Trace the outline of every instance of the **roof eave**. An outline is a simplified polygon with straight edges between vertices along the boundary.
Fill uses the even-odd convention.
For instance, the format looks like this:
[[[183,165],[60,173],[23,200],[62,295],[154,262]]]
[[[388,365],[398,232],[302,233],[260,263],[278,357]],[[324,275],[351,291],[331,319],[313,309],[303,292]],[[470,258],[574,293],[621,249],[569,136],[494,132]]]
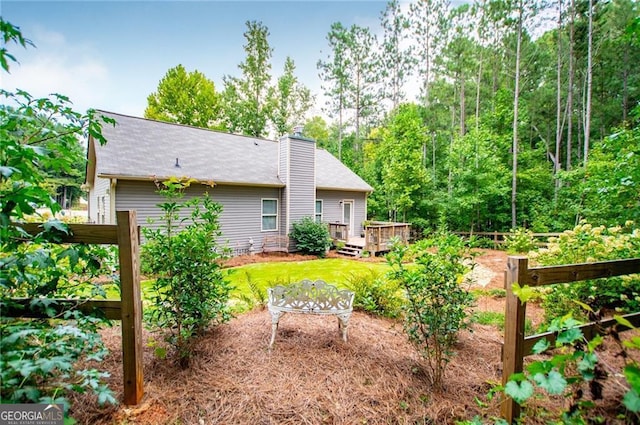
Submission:
[[[267,183],[245,182],[235,182],[218,180],[204,179],[194,179],[199,183],[209,185],[241,186],[262,187],[273,187],[278,188],[285,187],[285,183]],[[117,174],[99,173],[98,177],[102,178],[122,180],[133,181],[154,181],[156,180],[163,181],[176,176],[136,176]],[[188,176],[184,176],[185,178],[189,178]]]
[[[369,193],[369,194],[373,192],[373,188],[368,189],[362,188],[337,187],[319,186],[316,187],[317,190],[332,190],[341,191],[360,192]]]

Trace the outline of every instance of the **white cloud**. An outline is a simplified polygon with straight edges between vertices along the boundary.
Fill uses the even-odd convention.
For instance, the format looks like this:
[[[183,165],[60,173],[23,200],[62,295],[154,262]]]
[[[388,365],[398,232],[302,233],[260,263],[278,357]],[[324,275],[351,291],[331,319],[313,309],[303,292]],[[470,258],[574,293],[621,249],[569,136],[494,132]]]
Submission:
[[[4,89],[12,91],[18,88],[26,91],[35,97],[43,97],[53,93],[63,94],[71,100],[76,110],[83,111],[95,105],[107,97],[109,90],[109,71],[98,54],[89,46],[68,41],[61,33],[50,31],[43,28],[34,28],[31,39],[36,47],[28,47],[25,51],[18,47],[11,52],[18,58],[19,64],[12,64],[10,74],[4,75],[2,85]]]

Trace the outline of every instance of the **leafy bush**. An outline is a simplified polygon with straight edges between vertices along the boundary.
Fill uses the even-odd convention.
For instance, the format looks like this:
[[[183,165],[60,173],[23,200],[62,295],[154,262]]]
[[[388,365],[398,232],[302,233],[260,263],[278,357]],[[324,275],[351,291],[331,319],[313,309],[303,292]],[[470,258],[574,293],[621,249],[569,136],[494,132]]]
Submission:
[[[167,201],[158,205],[163,211],[161,226],[157,229],[143,228],[144,236],[151,242],[148,246],[150,262],[149,268],[158,277],[153,284],[152,307],[146,317],[160,331],[168,330],[165,340],[175,348],[182,368],[188,366],[192,345],[195,338],[211,324],[227,321],[230,317],[230,312],[227,304],[231,287],[222,272],[220,261],[226,257],[216,242],[220,234],[218,219],[222,207],[207,196],[186,201],[181,201],[184,191],[192,182],[172,178],[162,183],[159,192]],[[178,227],[182,223],[187,222],[186,218],[180,218],[179,212],[187,208],[192,208],[188,224]]]
[[[536,249],[537,245],[532,233],[530,230],[522,228],[518,228],[511,231],[511,234],[505,237],[505,247],[508,253],[527,253],[532,250]]]
[[[392,268],[389,276],[405,290],[407,302],[404,306],[405,328],[411,342],[416,346],[427,363],[433,385],[438,388],[442,386],[445,367],[453,353],[452,348],[457,339],[458,332],[470,325],[467,310],[473,303],[473,295],[462,286],[468,268],[463,262],[465,255],[464,243],[461,238],[450,234],[442,234],[431,240],[418,242],[411,249],[395,240],[386,259]],[[413,258],[416,264],[408,266],[404,263],[407,258]]]
[[[107,374],[89,365],[88,360],[102,361],[106,353],[97,329],[107,321],[57,306],[53,298],[88,297],[105,296],[105,285],[95,283],[94,277],[111,273],[110,250],[97,246],[55,244],[62,234],[69,234],[68,226],[59,221],[46,221],[42,232],[34,236],[27,234],[20,225],[40,207],[49,208],[54,214],[61,210],[47,189],[46,171],[62,172],[83,161],[78,139],[86,132],[104,144],[99,122],[93,120],[93,111],[82,114],[72,110],[69,100],[61,94],[39,99],[22,90],[15,93],[0,90],[1,103],[0,110],[0,165],[0,327],[0,403],[68,403],[66,399],[71,392],[94,392],[100,403],[116,401],[104,381]],[[23,37],[19,29],[0,17],[0,32],[4,43],[0,53],[0,67],[8,72],[9,62],[16,60],[5,47],[13,43],[25,47],[32,43]],[[7,311],[17,308],[44,315],[45,319],[26,319],[7,317]],[[22,307],[14,301],[16,297],[34,298],[29,305]]]
[[[494,249],[494,243],[492,239],[485,237],[480,237],[476,235],[471,235],[466,242],[470,248],[483,248]]]
[[[640,229],[634,228],[634,222],[627,222],[624,227],[619,226],[608,228],[601,226],[595,227],[587,223],[582,223],[571,230],[563,232],[558,238],[550,238],[548,247],[531,253],[530,258],[538,264],[545,266],[552,265],[592,262],[634,257],[640,252]],[[547,320],[570,313],[577,318],[584,317],[584,310],[573,300],[578,300],[595,310],[602,308],[615,309],[622,313],[640,311],[640,278],[637,274],[596,280],[589,280],[567,284],[554,285],[549,288],[543,303]]]
[[[603,344],[603,337],[598,335],[588,342],[581,330],[575,327],[580,324],[569,315],[552,320],[548,330],[557,334],[554,348],[546,339],[539,340],[532,349],[534,354],[541,354],[552,348],[557,349],[551,357],[546,357],[528,363],[524,372],[512,375],[503,390],[509,396],[520,405],[524,405],[534,396],[549,398],[555,397],[570,403],[558,412],[549,412],[539,407],[531,414],[561,421],[556,423],[584,424],[589,423],[604,423],[604,418],[594,417],[592,411],[597,400],[602,400],[605,386],[609,375],[606,370],[608,366],[601,364],[597,350]],[[625,415],[626,423],[637,423],[640,419],[640,369],[637,362],[628,350],[640,350],[640,338],[636,336],[622,343],[616,331],[611,331],[621,350],[620,358],[626,359],[623,374],[629,386],[621,402],[627,410]],[[623,318],[617,317],[619,324],[633,329],[632,325]]]
[[[77,368],[77,363],[82,360],[102,361],[108,353],[98,333],[99,326],[109,323],[103,319],[82,314],[78,311],[62,310],[52,298],[104,297],[107,285],[94,283],[94,278],[112,272],[108,258],[113,252],[102,247],[82,245],[69,246],[47,243],[44,238],[51,237],[50,232],[46,232],[16,246],[12,243],[4,244],[0,258],[2,268],[0,305],[5,309],[16,305],[12,297],[34,297],[27,309],[44,314],[45,319],[25,319],[2,317],[0,324],[0,398],[3,402],[20,403],[54,402],[67,404],[65,398],[70,391],[80,392],[91,391],[97,394],[99,403],[115,402],[112,392],[102,380],[109,375],[89,366]],[[13,245],[13,252],[6,251],[9,245]],[[62,223],[56,223],[56,228],[64,228]],[[53,226],[50,222],[45,227]]]
[[[316,255],[320,257],[324,257],[332,242],[328,229],[326,225],[315,221],[310,217],[305,217],[298,222],[293,224],[293,228],[289,236],[296,242],[296,246],[302,253],[307,254]]]
[[[402,305],[405,301],[397,285],[392,282],[387,281],[381,273],[370,269],[369,273],[356,274],[352,273],[346,278],[345,286],[355,293],[354,302],[354,308],[361,309],[366,312],[385,317],[395,318],[399,316],[401,312]]]

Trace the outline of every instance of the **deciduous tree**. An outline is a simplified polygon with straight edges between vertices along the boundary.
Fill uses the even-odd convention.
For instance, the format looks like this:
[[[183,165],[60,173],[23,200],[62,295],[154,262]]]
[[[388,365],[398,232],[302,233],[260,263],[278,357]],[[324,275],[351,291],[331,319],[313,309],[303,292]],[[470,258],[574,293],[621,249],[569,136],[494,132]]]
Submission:
[[[189,72],[180,64],[168,70],[164,77],[160,80],[157,91],[147,97],[148,105],[143,116],[147,118],[205,128],[223,128],[220,115],[220,98],[216,92],[213,81],[206,78],[204,74],[196,70]]]

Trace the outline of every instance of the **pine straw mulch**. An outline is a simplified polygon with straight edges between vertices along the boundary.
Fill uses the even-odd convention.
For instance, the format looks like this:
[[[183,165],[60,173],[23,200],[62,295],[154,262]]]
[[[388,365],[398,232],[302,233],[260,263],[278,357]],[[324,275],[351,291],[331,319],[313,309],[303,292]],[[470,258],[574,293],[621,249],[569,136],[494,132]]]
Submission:
[[[71,415],[81,424],[284,424],[454,424],[456,420],[471,419],[476,415],[493,416],[499,413],[498,401],[486,402],[486,396],[492,384],[501,380],[501,332],[492,326],[474,325],[472,331],[461,332],[452,362],[447,365],[444,390],[435,392],[430,384],[424,364],[404,333],[401,322],[354,312],[350,322],[348,343],[340,339],[336,318],[290,314],[282,316],[274,349],[268,349],[271,327],[270,314],[263,309],[245,313],[210,331],[195,344],[190,368],[183,370],[169,360],[157,359],[148,343],[162,337],[145,332],[144,364],[145,396],[140,405],[99,407],[93,395],[73,395]],[[604,398],[593,413],[605,416],[607,424],[631,424],[632,420],[616,417],[620,399],[625,390],[621,385],[619,350],[610,341],[599,354],[610,375]],[[110,352],[105,361],[95,366],[112,374],[107,380],[117,399],[122,401],[122,361],[120,327],[116,326],[100,332]],[[478,258],[480,276],[486,289],[502,288],[506,254],[488,250]],[[476,310],[504,312],[504,298],[486,296],[478,300]],[[552,409],[568,403],[561,400],[540,399],[534,405]],[[543,309],[530,303],[527,315],[537,325]],[[527,424],[547,423],[547,418],[533,414],[526,419]],[[487,403],[482,408],[476,400]]]
[[[71,415],[83,424],[109,424],[113,423],[142,424],[176,423],[193,424],[390,424],[423,423],[423,417],[439,424],[452,423],[456,419],[473,417],[481,412],[473,399],[489,392],[488,380],[498,380],[500,371],[500,334],[488,327],[482,338],[474,333],[463,333],[456,349],[458,353],[447,369],[446,388],[441,392],[433,392],[415,349],[408,343],[400,324],[396,321],[372,317],[356,311],[351,318],[347,344],[340,339],[335,318],[293,314],[285,315],[281,320],[274,348],[269,352],[270,316],[266,310],[256,310],[242,315],[208,333],[197,343],[189,370],[183,370],[166,360],[155,359],[150,347],[145,347],[144,360],[145,396],[141,405],[130,408],[120,406],[99,408],[90,396],[78,396]],[[119,327],[103,331],[104,340],[112,352],[101,366],[110,371],[109,385],[121,400],[121,359]]]

